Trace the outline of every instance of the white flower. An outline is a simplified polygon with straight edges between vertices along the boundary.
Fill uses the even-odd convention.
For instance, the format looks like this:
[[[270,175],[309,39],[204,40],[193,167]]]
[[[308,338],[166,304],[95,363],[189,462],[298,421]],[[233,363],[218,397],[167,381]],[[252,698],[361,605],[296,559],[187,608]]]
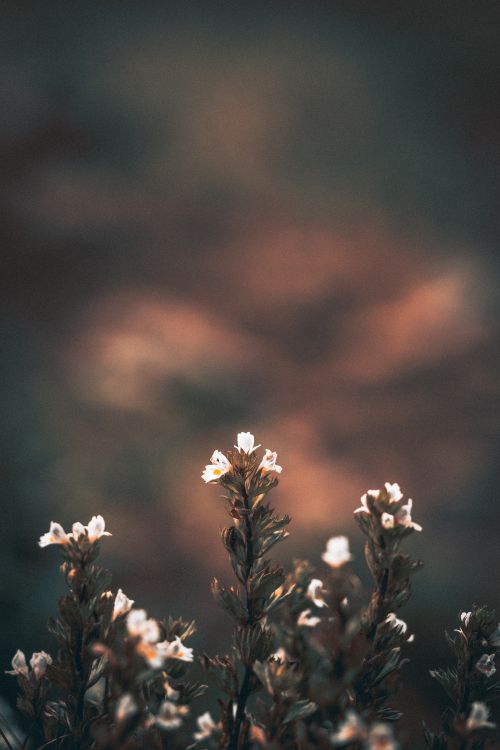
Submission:
[[[330,738],[334,745],[339,745],[348,744],[360,739],[364,739],[366,735],[366,731],[364,723],[353,709],[348,709],[345,714],[345,718],[338,726],[337,731],[332,734]]]
[[[306,596],[318,607],[323,607],[328,606],[321,595],[321,591],[323,587],[323,582],[319,579],[313,578],[310,582],[307,591]]]
[[[266,449],[264,456],[258,468],[265,472],[275,471],[277,473],[282,473],[282,467],[276,464],[277,457],[277,453]]]
[[[358,513],[362,512],[370,515],[371,512],[368,506],[368,496],[375,500],[380,496],[380,490],[372,490],[367,491],[361,498],[361,506],[354,511],[354,513]]]
[[[472,613],[473,612],[462,612],[460,616],[461,622],[467,627],[469,624]]]
[[[404,620],[398,619],[395,613],[389,613],[385,619],[385,622],[393,629],[397,629],[401,635],[407,633],[407,625]]]
[[[484,674],[488,678],[495,674],[496,670],[494,659],[495,659],[495,654],[483,654],[476,663],[475,668],[480,672]]]
[[[310,627],[314,627],[322,621],[319,617],[311,616],[311,609],[307,609],[302,611],[299,616],[296,623],[300,626]]]
[[[396,524],[411,528],[417,531],[422,531],[422,526],[412,521],[411,513],[413,502],[411,499],[408,499],[408,503],[406,505],[402,505],[400,509],[394,514],[394,519]]]
[[[30,665],[36,678],[36,679],[40,679],[45,673],[47,666],[52,664],[52,657],[44,651],[33,653],[30,661]]]
[[[240,453],[243,452],[249,454],[253,452],[260,447],[260,444],[256,446],[254,444],[254,435],[249,432],[240,432],[237,436],[237,444],[233,447],[237,448]]]
[[[136,701],[130,693],[124,693],[120,698],[117,703],[115,711],[115,717],[116,721],[120,722],[124,720],[137,711],[138,707]]]
[[[24,652],[18,649],[15,654],[11,661],[12,670],[6,670],[5,673],[16,676],[21,675],[27,677],[29,673],[29,670]]]
[[[132,609],[127,616],[127,628],[129,635],[140,638],[140,640],[146,643],[155,643],[158,641],[160,634],[160,630],[157,621],[151,618],[148,619],[146,611],[142,609]]]
[[[196,721],[199,730],[193,734],[194,741],[200,741],[204,739],[209,738],[213,732],[217,729],[217,725],[212,718],[210,713],[208,711],[198,717]]]
[[[228,459],[222,452],[215,450],[212,455],[210,461],[212,463],[206,466],[202,474],[202,479],[206,482],[217,480],[231,469],[231,465]]]
[[[391,502],[399,502],[403,498],[403,494],[401,491],[399,484],[395,483],[392,484],[387,481],[384,486],[387,493]],[[374,491],[369,491],[372,492]]]
[[[165,658],[172,658],[188,662],[193,662],[193,649],[186,647],[177,635],[174,640],[170,642],[168,641],[164,641],[157,645],[163,648],[165,656]]]
[[[64,545],[68,543],[68,536],[61,525],[58,523],[51,521],[49,531],[44,534],[40,537],[39,544],[40,547],[45,547],[52,544],[62,544]]]
[[[352,556],[349,549],[349,539],[345,536],[334,536],[327,541],[326,550],[321,556],[324,562],[326,562],[331,568],[339,568],[352,559]]]
[[[389,529],[394,528],[394,517],[391,513],[383,512],[381,518],[381,523],[384,529]]]
[[[284,663],[288,660],[288,655],[286,651],[283,647],[279,647],[271,656],[274,660],[279,660]]]
[[[488,720],[489,716],[489,710],[485,703],[481,702],[473,702],[471,708],[469,715],[466,722],[466,728],[471,731],[478,729],[495,729],[496,725]]]
[[[93,516],[89,523],[87,527],[88,536],[91,543],[96,541],[103,536],[111,536],[111,532],[105,531],[105,523],[104,518],[100,515],[96,516]]]
[[[75,522],[72,526],[72,530],[71,534],[67,535],[72,537],[76,540],[81,536],[85,535],[87,530],[85,526],[79,522]]]
[[[161,705],[156,720],[156,724],[162,729],[169,731],[177,728],[182,724],[182,720],[181,716],[188,712],[187,706],[180,706],[169,700],[165,700]]]
[[[372,726],[368,736],[367,750],[397,750],[399,744],[394,740],[393,729],[387,724],[381,723],[377,723]]]
[[[134,600],[129,599],[123,592],[121,588],[119,588],[115,598],[113,610],[112,619],[114,620],[120,616],[130,611],[134,603]]]

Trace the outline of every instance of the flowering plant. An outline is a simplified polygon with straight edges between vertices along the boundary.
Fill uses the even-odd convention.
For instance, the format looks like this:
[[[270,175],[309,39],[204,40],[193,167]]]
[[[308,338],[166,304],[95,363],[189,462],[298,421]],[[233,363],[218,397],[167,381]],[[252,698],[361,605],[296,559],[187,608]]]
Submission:
[[[53,747],[57,750],[120,750],[196,748],[200,750],[325,750],[332,747],[359,750],[411,750],[419,740],[406,744],[398,728],[403,715],[389,704],[400,686],[407,644],[414,640],[405,621],[397,615],[411,595],[411,580],[422,564],[401,551],[406,537],[423,530],[412,518],[412,503],[395,483],[365,493],[354,516],[365,539],[365,558],[374,582],[373,594],[366,598],[360,579],[348,568],[352,557],[347,536],[330,537],[321,557],[326,569],[321,574],[306,560],[296,560],[288,571],[269,558],[274,546],[288,536],[289,517],[277,515],[267,500],[282,471],[275,452],[267,449],[260,458],[252,433],[240,432],[232,452],[214,451],[201,479],[221,489],[231,524],[220,531],[235,580],[234,586],[212,580],[212,594],[233,624],[233,646],[222,656],[197,655],[218,699],[218,717],[201,711],[193,723],[190,705],[204,694],[208,686],[187,679],[195,655],[187,643],[195,630],[194,623],[150,617],[119,589],[113,593],[110,573],[97,564],[100,545],[108,533],[102,516],[94,516],[86,526],[76,522],[69,533],[52,521],[39,546],[58,545],[63,556],[61,571],[69,592],[59,600],[59,615],[48,622],[57,647],[54,653],[36,652],[29,659],[18,649],[7,672],[19,681],[18,709],[27,719],[25,738],[17,746],[7,726],[0,729],[7,750]],[[432,750],[478,750],[493,746],[497,725],[490,719],[490,704],[500,693],[500,682],[495,681],[495,660],[500,644],[500,627],[490,609],[477,606],[461,614],[453,636],[445,635],[454,653],[455,665],[431,671],[451,701],[442,714],[442,726],[436,733],[424,724],[421,741]]]

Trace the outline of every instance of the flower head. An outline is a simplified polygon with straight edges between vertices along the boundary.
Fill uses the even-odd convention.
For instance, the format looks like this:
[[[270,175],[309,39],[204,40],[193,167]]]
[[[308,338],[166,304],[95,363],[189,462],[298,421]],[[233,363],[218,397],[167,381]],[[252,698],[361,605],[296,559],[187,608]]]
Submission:
[[[105,531],[105,523],[104,518],[100,515],[96,516],[93,516],[89,522],[87,528],[88,536],[91,543],[95,542],[103,536],[111,536],[111,532]]]
[[[129,599],[123,592],[121,588],[119,588],[115,598],[113,610],[112,619],[114,620],[130,611],[134,603],[134,600]]]
[[[369,506],[369,499],[374,500],[378,499],[380,495],[380,490],[376,490],[372,489],[367,491],[361,498],[361,506],[354,511],[355,514],[360,513],[370,514],[371,512]]]
[[[277,458],[277,453],[266,449],[264,456],[258,468],[262,471],[265,472],[275,471],[277,473],[281,473],[282,469],[280,465],[276,464]]]
[[[180,706],[173,702],[167,699],[161,705],[156,720],[156,724],[162,729],[169,731],[178,728],[182,723],[182,716],[188,712],[187,706]]]
[[[399,502],[403,498],[403,494],[398,483],[392,483],[386,482],[384,486],[390,502]]]
[[[159,624],[152,618],[148,618],[145,609],[132,609],[127,616],[127,628],[128,634],[141,640],[146,643],[155,643],[158,641],[160,634]]]
[[[36,678],[36,679],[40,679],[45,673],[47,666],[52,664],[52,658],[47,652],[42,651],[33,653],[30,661],[30,665]]]
[[[260,445],[255,446],[254,443],[255,440],[254,435],[249,432],[240,432],[237,436],[237,445],[234,446],[240,453],[245,452],[243,453],[249,454],[255,451]]]
[[[331,736],[331,740],[336,746],[349,744],[357,740],[363,740],[366,736],[366,729],[363,721],[353,709],[347,709],[344,720],[340,722],[336,731]]]
[[[321,556],[324,562],[326,562],[331,568],[339,568],[351,560],[353,559],[349,549],[349,539],[345,536],[334,536],[327,541],[326,550]]]
[[[462,624],[468,627],[472,614],[472,612],[462,612],[460,616],[460,617]]]
[[[496,671],[495,662],[495,654],[483,654],[476,663],[475,668],[484,675],[489,678],[494,675]]]
[[[297,624],[300,626],[310,627],[314,627],[320,623],[321,619],[315,616],[311,616],[311,609],[306,609],[301,612],[297,620]]]
[[[227,458],[222,452],[215,450],[212,455],[210,461],[212,463],[206,466],[202,474],[202,479],[206,482],[214,481],[219,479],[231,469],[231,464]]]
[[[170,658],[177,659],[182,661],[191,662],[193,661],[193,649],[186,647],[177,635],[172,642],[164,641],[158,645],[164,647],[165,658]]]
[[[12,670],[6,670],[6,674],[17,676],[21,675],[27,677],[29,673],[29,670],[24,652],[18,649],[15,654],[11,661]]]
[[[319,608],[323,607],[328,606],[321,594],[323,587],[323,581],[319,579],[313,578],[310,582],[307,591],[306,596]]]
[[[209,738],[213,732],[217,729],[217,725],[212,718],[210,713],[208,711],[198,717],[196,721],[198,727],[198,731],[193,734],[194,741],[200,741]]]
[[[396,617],[395,613],[390,612],[386,617],[385,622],[393,629],[398,630],[400,634],[405,634],[407,631],[407,625],[405,621]]]
[[[63,527],[59,523],[51,521],[49,531],[44,534],[40,537],[39,544],[40,547],[45,547],[52,544],[60,544],[64,545],[68,543],[69,536],[65,532]]]
[[[492,722],[488,721],[489,715],[489,710],[486,704],[482,702],[473,702],[471,708],[469,715],[466,722],[466,728],[471,731],[479,729],[495,729],[496,725]]]

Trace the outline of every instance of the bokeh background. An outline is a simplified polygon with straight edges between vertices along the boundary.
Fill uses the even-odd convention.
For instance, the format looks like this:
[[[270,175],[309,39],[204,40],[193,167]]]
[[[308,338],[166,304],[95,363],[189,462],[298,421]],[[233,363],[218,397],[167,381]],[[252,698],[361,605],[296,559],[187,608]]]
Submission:
[[[45,625],[60,590],[57,548],[40,550],[35,542],[53,519],[67,525],[102,512],[112,533],[103,554],[118,586],[157,617],[168,612],[199,620],[196,651],[222,649],[229,627],[208,594],[211,575],[230,577],[217,532],[226,519],[217,490],[202,484],[199,474],[214,448],[230,449],[238,430],[252,430],[264,446],[277,450],[284,470],[275,498],[279,510],[293,515],[292,535],[279,552],[282,561],[308,555],[324,573],[319,557],[328,535],[349,533],[358,570],[369,585],[352,513],[365,489],[396,480],[415,501],[415,517],[425,529],[411,544],[412,553],[426,561],[404,615],[417,634],[407,688],[399,701],[416,733],[421,713],[435,721],[441,696],[426,673],[447,656],[441,631],[475,600],[499,605],[498,406],[498,310],[500,13],[498,4],[361,2],[178,3],[58,3],[3,3],[0,54],[1,248],[2,419],[1,670],[17,649],[51,648]],[[13,680],[1,675],[0,691],[12,700]]]

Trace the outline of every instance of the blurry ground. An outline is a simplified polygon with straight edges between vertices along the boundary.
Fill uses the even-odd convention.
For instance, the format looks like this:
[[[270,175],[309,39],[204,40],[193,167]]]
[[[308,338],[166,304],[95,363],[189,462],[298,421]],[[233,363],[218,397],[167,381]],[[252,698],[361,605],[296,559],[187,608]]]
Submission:
[[[498,325],[497,281],[499,130],[499,10],[495,4],[419,3],[335,3],[199,4],[53,4],[49,11],[40,4],[4,4],[0,72],[3,105],[0,118],[3,370],[2,431],[1,664],[6,668],[14,650],[51,647],[43,628],[58,589],[56,550],[39,550],[35,542],[53,518],[67,525],[101,511],[114,535],[106,544],[106,560],[126,593],[158,617],[166,611],[202,620],[196,649],[216,650],[227,632],[208,593],[209,578],[228,571],[217,533],[225,518],[215,489],[202,486],[199,473],[214,448],[231,448],[237,430],[252,430],[266,447],[278,450],[284,470],[275,501],[293,516],[292,535],[280,552],[283,560],[304,554],[318,561],[324,540],[333,533],[349,532],[361,571],[362,549],[350,515],[364,489],[397,480],[415,500],[415,518],[425,526],[412,551],[427,562],[405,616],[418,634],[409,673],[420,692],[402,699],[415,727],[421,709],[435,717],[435,692],[426,670],[445,654],[441,630],[476,599],[500,606],[496,573],[499,564],[497,487]]]

